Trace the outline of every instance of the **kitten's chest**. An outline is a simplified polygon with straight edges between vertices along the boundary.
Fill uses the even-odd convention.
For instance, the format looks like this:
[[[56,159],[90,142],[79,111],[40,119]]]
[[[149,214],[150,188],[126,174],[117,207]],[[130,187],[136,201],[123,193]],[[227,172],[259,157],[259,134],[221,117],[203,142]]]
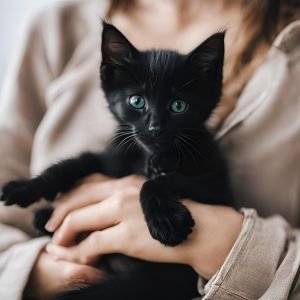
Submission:
[[[152,178],[161,175],[172,173],[179,173],[186,176],[196,176],[202,173],[205,167],[206,168],[208,167],[202,162],[187,158],[178,158],[177,156],[170,154],[166,155],[150,155],[146,161],[145,174],[148,178]]]
[[[178,162],[174,157],[166,155],[159,155],[153,154],[148,157],[146,161],[145,170],[145,174],[148,178],[152,178],[157,176],[175,172],[178,170]]]

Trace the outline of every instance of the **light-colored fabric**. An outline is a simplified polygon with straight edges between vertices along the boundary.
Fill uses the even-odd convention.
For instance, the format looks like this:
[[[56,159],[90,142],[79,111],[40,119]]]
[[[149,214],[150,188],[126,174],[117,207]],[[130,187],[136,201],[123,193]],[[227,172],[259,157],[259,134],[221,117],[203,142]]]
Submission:
[[[0,231],[1,235],[0,242],[0,299],[6,300],[23,299],[23,291],[27,283],[28,276],[41,250],[45,245],[49,239],[47,237],[37,238],[33,239],[18,229],[0,224]]]
[[[293,284],[299,284],[298,278],[293,283],[299,269],[300,261],[300,231],[291,226],[299,226],[300,220],[299,214],[300,196],[300,118],[300,20],[289,25],[276,39],[265,62],[257,71],[248,84],[240,98],[236,108],[223,125],[217,135],[229,162],[236,199],[240,206],[255,208],[260,216],[251,210],[244,210],[245,218],[242,231],[239,238],[221,269],[205,286],[203,280],[199,280],[199,290],[204,295],[204,299],[260,299],[264,300],[275,299],[300,299],[299,287],[291,291]],[[275,213],[281,216],[274,217]],[[270,218],[261,219],[262,216]],[[287,223],[284,218],[291,224]]]
[[[199,278],[199,291],[205,299],[300,299],[300,283],[296,275],[299,268],[300,246],[299,242],[300,232],[295,227],[299,225],[300,183],[300,91],[300,22],[293,22],[278,36],[264,64],[258,69],[244,91],[235,110],[226,121],[217,136],[231,166],[234,191],[240,206],[252,208],[242,210],[245,215],[242,232],[222,267],[208,283]],[[106,13],[108,3],[104,0],[63,1],[36,16],[25,31],[0,100],[0,185],[9,179],[35,175],[57,160],[76,155],[86,150],[99,151],[104,148],[115,127],[115,123],[108,111],[104,97],[99,87],[100,37],[101,28],[100,20]],[[31,239],[34,233],[31,226],[34,207],[26,210],[15,207],[0,206],[0,269],[0,299],[20,300],[35,258],[48,239]],[[16,268],[21,266],[22,270],[16,278]]]

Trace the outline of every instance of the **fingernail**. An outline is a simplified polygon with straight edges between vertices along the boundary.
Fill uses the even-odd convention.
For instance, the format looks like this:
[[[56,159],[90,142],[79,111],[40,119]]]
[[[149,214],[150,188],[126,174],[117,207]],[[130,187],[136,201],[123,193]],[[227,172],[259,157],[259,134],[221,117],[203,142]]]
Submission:
[[[45,226],[45,229],[49,232],[54,232],[55,230],[55,225],[50,221],[48,221]]]

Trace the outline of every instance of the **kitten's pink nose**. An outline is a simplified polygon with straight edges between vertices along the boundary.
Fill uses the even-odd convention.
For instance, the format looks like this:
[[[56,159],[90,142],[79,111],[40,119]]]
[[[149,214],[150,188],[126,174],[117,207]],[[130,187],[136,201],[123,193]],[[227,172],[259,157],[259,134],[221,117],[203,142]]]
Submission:
[[[149,129],[149,133],[154,137],[159,137],[157,136],[161,135],[162,130],[161,129],[160,127],[156,126],[150,126]]]

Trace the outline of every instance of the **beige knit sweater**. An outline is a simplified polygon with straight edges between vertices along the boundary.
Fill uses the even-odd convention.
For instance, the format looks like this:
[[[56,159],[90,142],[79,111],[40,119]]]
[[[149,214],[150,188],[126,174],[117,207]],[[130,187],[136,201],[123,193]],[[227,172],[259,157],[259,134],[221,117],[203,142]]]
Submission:
[[[207,284],[199,278],[199,292],[207,299],[227,300],[236,299],[300,299],[300,281],[297,274],[300,261],[300,231],[296,228],[300,223],[300,27],[299,21],[291,24],[278,36],[265,61],[251,79],[239,100],[238,105],[218,133],[218,138],[231,166],[235,192],[240,205],[251,209],[244,209],[245,218],[242,231],[237,241],[222,267]],[[102,150],[116,125],[108,112],[98,81],[98,68],[100,60],[100,18],[106,14],[107,4],[106,0],[65,1],[37,15],[27,27],[16,53],[0,102],[0,186],[9,179],[30,176],[38,173],[57,160],[76,155],[87,150]],[[47,243],[47,238],[34,238],[31,223],[33,208],[25,210],[14,207],[9,208],[0,206],[0,300],[20,300],[31,269],[40,250]]]

